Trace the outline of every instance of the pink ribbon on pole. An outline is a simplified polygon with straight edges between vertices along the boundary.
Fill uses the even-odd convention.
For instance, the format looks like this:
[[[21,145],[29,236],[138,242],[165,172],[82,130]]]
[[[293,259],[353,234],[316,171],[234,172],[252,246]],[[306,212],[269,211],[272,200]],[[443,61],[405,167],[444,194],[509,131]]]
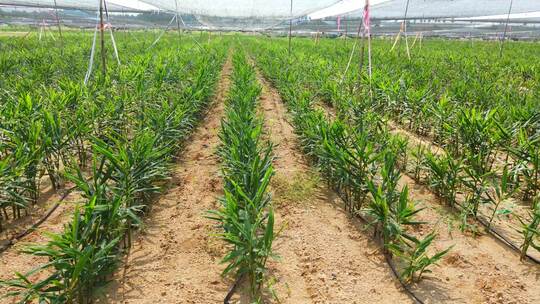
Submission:
[[[369,4],[369,0],[366,0],[365,3],[363,15],[363,22],[364,30],[368,35],[370,32],[370,15]]]
[[[338,33],[340,31],[341,21],[341,16],[338,16],[337,19],[337,29]]]

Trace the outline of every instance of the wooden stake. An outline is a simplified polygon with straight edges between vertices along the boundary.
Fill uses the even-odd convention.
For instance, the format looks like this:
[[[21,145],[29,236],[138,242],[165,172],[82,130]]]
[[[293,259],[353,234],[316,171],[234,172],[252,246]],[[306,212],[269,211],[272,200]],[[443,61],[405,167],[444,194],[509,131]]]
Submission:
[[[410,0],[407,0],[406,8],[404,18],[404,25],[403,27],[405,39],[406,45],[406,49],[409,61],[411,58],[410,51],[408,43],[407,30],[407,19],[409,4]]]
[[[364,60],[365,46],[365,35],[363,30],[361,33],[361,39],[360,56],[360,61],[359,65],[360,75],[362,74]],[[363,18],[362,21],[363,23]]]
[[[421,33],[417,33],[414,40],[412,46],[411,44],[411,49],[413,49],[417,41],[420,34]]]
[[[400,28],[400,30],[396,36],[396,37],[393,44],[391,50],[389,51],[393,51],[395,48],[397,44],[400,40],[400,38],[402,31],[403,23]],[[398,53],[399,55],[399,52]]]
[[[354,41],[353,45],[349,58],[346,68],[343,74],[342,78],[340,82],[340,86],[342,84],[345,78],[348,71],[354,55],[356,47],[360,38],[360,33],[362,26],[362,22],[360,22],[357,33],[356,38]],[[361,65],[360,67],[360,72],[361,70]],[[359,82],[358,86],[360,84]]]
[[[118,51],[115,40],[112,28],[112,24],[109,21],[109,14],[107,6],[107,4],[104,0],[104,9],[105,11],[107,24],[109,24],[109,31],[111,38],[111,40],[115,57],[116,57],[118,65],[121,65],[120,59],[119,58]]]
[[[39,41],[41,41],[42,36],[44,29],[44,19],[41,24],[40,22],[40,26],[39,37]]]
[[[359,76],[358,85],[359,89],[361,87],[361,83],[363,70],[364,61],[365,45],[365,29],[366,31],[365,27],[361,32],[361,42],[360,55],[359,72]],[[364,15],[363,13],[362,22],[359,28],[359,33],[365,23],[364,17],[365,13]],[[364,6],[364,10],[366,9]],[[366,0],[367,3],[368,0]]]
[[[369,87],[369,91],[371,101],[373,99],[372,80],[372,62],[371,41],[371,33],[370,16],[369,9],[370,7],[369,0],[365,0],[364,15],[368,15],[368,23],[366,28],[365,29],[366,34],[367,32],[368,46],[368,65]],[[363,23],[366,23],[365,19]],[[367,14],[365,13],[368,12]]]

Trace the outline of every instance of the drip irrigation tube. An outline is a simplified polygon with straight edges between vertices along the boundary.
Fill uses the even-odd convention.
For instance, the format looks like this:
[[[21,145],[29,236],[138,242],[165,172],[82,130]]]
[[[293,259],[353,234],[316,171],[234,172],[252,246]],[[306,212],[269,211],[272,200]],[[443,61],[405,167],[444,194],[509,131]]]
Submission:
[[[425,304],[410,288],[400,277],[398,272],[389,254],[385,253],[385,259],[387,264],[390,268],[393,274],[403,288],[407,295],[417,303],[420,304]],[[510,247],[512,249],[519,253],[522,251],[518,248],[515,244],[509,240],[502,234],[494,228],[488,225],[483,218],[477,216],[477,219],[482,225],[486,227],[489,233],[495,237],[496,239]],[[527,254],[526,257],[530,260],[535,263],[540,264],[540,260],[534,257]],[[356,217],[366,223],[370,222],[359,214],[356,214]],[[343,201],[343,197],[338,193],[338,194]],[[463,208],[459,203],[458,205]]]
[[[491,235],[496,239],[513,250],[520,254],[521,254],[521,249],[504,235],[505,234],[496,229],[491,226],[484,218],[480,216],[476,216],[475,219],[483,226],[487,229],[487,233]],[[528,254],[524,254],[530,261],[540,265],[540,259],[539,259]],[[455,204],[460,207],[450,206],[457,211],[461,212],[462,211],[458,208],[465,209],[463,205],[456,202]],[[409,131],[399,127],[397,128],[408,132]],[[405,174],[416,180],[414,177],[406,173]],[[400,124],[395,124],[398,125]]]
[[[386,262],[392,271],[392,272],[399,282],[402,287],[411,298],[418,304],[424,304],[424,303],[409,287],[400,277],[398,272],[393,263],[391,258],[389,254],[386,253],[384,254]]]
[[[482,217],[476,215],[475,219],[483,226],[487,229],[488,234],[492,235],[494,238],[510,248],[520,254],[521,254],[521,249],[510,240],[502,233],[498,230],[493,227]],[[540,259],[539,259],[528,254],[524,254],[528,259],[536,264],[540,264]],[[456,202],[456,205],[463,209],[464,209],[463,205]],[[457,211],[461,211],[458,208],[454,207]]]
[[[383,253],[385,260],[395,278],[400,284],[407,295],[417,304],[424,304],[424,300],[423,302],[409,287],[401,278],[398,271],[395,266],[390,255],[386,252]],[[370,222],[364,217],[358,213],[354,213],[354,217],[355,216],[359,219],[365,223],[369,224]],[[345,201],[341,194],[340,194],[336,190],[336,192],[342,201]]]
[[[243,279],[245,275],[246,274],[243,274],[239,276],[230,288],[225,298],[224,299],[224,304],[229,304],[231,299],[235,292],[235,291],[240,283]]]
[[[497,240],[519,254],[521,254],[521,249],[504,235],[504,233],[493,227],[481,216],[475,216],[476,221],[486,228],[488,234],[492,236]],[[540,259],[537,258],[528,254],[525,254],[525,257],[529,259],[532,262],[536,264],[540,264]],[[462,204],[455,202],[456,206],[450,206],[450,208],[455,210],[460,213],[464,207]],[[415,180],[412,175],[405,174]]]
[[[487,233],[493,236],[494,238],[518,253],[521,254],[521,249],[515,244],[510,240],[500,231],[491,226],[484,218],[480,216],[476,216],[475,219],[483,226],[487,229]],[[532,262],[536,264],[540,264],[540,259],[539,259],[528,254],[524,255]],[[462,204],[455,202],[455,206],[451,206],[451,208],[459,212],[461,212],[464,207]],[[414,177],[404,172],[404,174],[410,177],[414,180],[418,182]],[[403,128],[398,127],[399,130]],[[455,207],[459,205],[459,208]]]
[[[0,253],[4,252],[12,246],[18,241],[28,235],[39,227],[43,223],[57,210],[60,205],[77,187],[72,187],[65,192],[61,197],[59,201],[52,207],[48,210],[46,214],[28,228],[12,237],[8,242],[0,247]]]
[[[497,240],[519,254],[521,254],[521,249],[504,235],[505,234],[493,227],[481,216],[476,216],[475,218],[480,224],[486,228],[488,234],[492,236]],[[540,264],[540,259],[532,256],[526,253],[525,256],[527,258],[532,262],[536,264]],[[458,208],[455,206],[451,206],[451,208],[459,212],[461,212],[460,208],[465,209],[463,205],[459,203],[455,202],[455,204],[460,207]],[[416,179],[405,172],[403,173],[416,181]]]
[[[521,249],[504,235],[504,234],[490,225],[484,218],[480,216],[476,216],[475,218],[480,224],[486,228],[488,234],[492,236],[497,240],[511,249],[515,251],[519,254],[521,254]],[[532,262],[536,264],[540,264],[540,259],[539,259],[528,254],[524,255]],[[460,209],[465,209],[463,205],[456,202],[455,201],[456,206],[452,206],[449,207],[459,212],[463,211]],[[410,177],[416,181],[414,177],[406,173],[404,174]]]
[[[512,242],[509,240],[501,233],[496,229],[492,227],[488,224],[484,218],[482,218],[478,217],[477,220],[486,228],[488,232],[496,238],[496,239],[505,244],[514,250],[519,253],[521,253],[521,249]],[[540,259],[539,259],[528,254],[525,254],[525,258],[526,257],[531,261],[537,264],[540,264]]]

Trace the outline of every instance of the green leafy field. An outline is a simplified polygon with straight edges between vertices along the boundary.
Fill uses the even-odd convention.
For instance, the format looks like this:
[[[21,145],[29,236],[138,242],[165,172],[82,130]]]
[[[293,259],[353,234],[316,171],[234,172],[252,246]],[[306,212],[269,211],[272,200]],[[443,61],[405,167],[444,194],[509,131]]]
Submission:
[[[417,232],[426,223],[418,219],[424,210],[411,196],[412,189],[399,183],[407,175],[417,183],[429,187],[459,220],[459,228],[465,233],[494,235],[518,252],[522,260],[540,258],[540,57],[537,43],[507,42],[501,58],[498,43],[478,41],[417,40],[412,43],[410,60],[402,42],[393,50],[393,41],[374,38],[372,46],[372,74],[368,73],[367,45],[355,40],[294,38],[290,55],[286,39],[255,36],[163,33],[155,32],[115,32],[119,55],[116,59],[111,42],[107,38],[104,68],[98,42],[88,83],[84,82],[91,54],[93,33],[66,31],[63,42],[48,37],[0,37],[0,230],[23,217],[38,203],[46,179],[58,193],[79,192],[83,198],[62,233],[50,235],[48,242],[27,247],[23,253],[47,258],[48,262],[29,273],[14,273],[14,279],[0,282],[9,297],[13,296],[21,303],[91,303],[94,290],[117,270],[121,257],[130,251],[133,231],[140,228],[156,194],[163,192],[178,154],[205,114],[228,55],[233,61],[232,81],[219,134],[221,142],[218,152],[225,189],[218,208],[206,214],[223,230],[218,236],[226,245],[224,275],[248,282],[250,299],[261,303],[268,278],[267,259],[274,257],[274,209],[268,187],[274,173],[274,149],[280,149],[265,140],[264,121],[257,113],[262,91],[256,77],[256,68],[276,87],[287,106],[300,146],[324,180],[340,197],[349,215],[361,218],[405,287],[420,281],[453,247],[434,249],[437,231]]]

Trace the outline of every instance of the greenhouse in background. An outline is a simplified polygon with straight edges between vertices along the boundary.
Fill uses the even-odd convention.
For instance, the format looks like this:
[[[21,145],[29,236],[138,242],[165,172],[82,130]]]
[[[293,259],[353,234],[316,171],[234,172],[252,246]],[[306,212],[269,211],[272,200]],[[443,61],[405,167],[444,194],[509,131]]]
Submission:
[[[401,303],[494,303],[540,304],[540,0],[249,0],[0,0],[0,304],[180,303],[193,304],[224,303],[342,304]]]

